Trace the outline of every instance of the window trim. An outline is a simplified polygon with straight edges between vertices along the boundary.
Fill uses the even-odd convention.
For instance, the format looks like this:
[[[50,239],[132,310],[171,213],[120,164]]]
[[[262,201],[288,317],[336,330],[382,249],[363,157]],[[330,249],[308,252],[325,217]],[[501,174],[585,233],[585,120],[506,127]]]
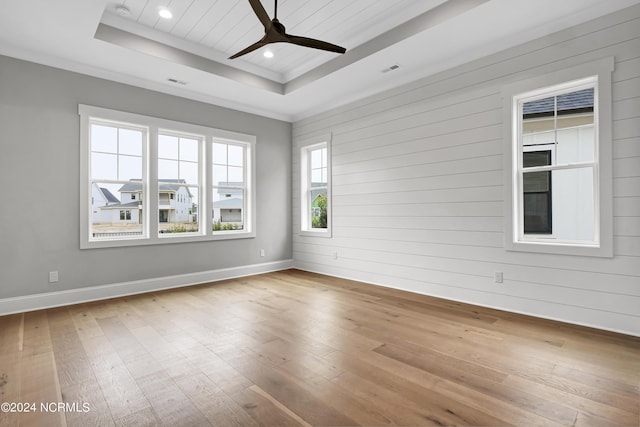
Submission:
[[[248,227],[253,228],[252,222],[255,217],[255,199],[253,193],[255,186],[255,161],[253,161],[254,156],[253,152],[255,145],[240,141],[226,138],[214,138],[209,142],[210,152],[209,162],[208,166],[213,168],[214,164],[213,153],[213,143],[241,146],[243,146],[243,187],[238,186],[236,187],[229,185],[225,186],[215,185],[213,182],[213,172],[209,175],[210,194],[213,194],[214,189],[226,188],[233,189],[243,189],[243,207],[241,212],[243,217],[243,230],[225,230],[213,231],[214,235],[222,236],[242,233],[244,229]],[[213,212],[213,196],[211,196],[211,200],[209,204],[209,210]]]
[[[205,168],[203,164],[204,158],[204,146],[206,143],[206,136],[192,132],[178,131],[174,129],[162,128],[158,128],[157,131],[158,138],[157,143],[161,135],[179,138],[194,139],[199,142],[198,151],[198,180],[197,184],[189,183],[177,183],[178,190],[169,193],[169,204],[174,200],[176,204],[185,202],[179,196],[178,192],[180,188],[191,188],[196,187],[200,193],[205,185],[204,178]],[[195,232],[175,233],[164,233],[160,231],[160,207],[161,203],[160,190],[161,185],[172,184],[166,181],[162,181],[156,176],[156,182],[158,190],[154,195],[157,201],[158,205],[157,215],[153,215],[153,221],[157,218],[159,239],[172,239],[181,238],[189,236],[197,236],[206,235],[206,229],[204,229],[200,216],[198,218],[198,224],[199,230]],[[174,160],[157,156],[154,160],[157,167],[160,160]],[[203,197],[199,194],[197,199],[198,207],[203,204]],[[180,162],[180,155],[178,155],[178,162]]]
[[[332,149],[331,151],[332,134],[328,134],[319,136],[315,138],[304,141],[300,146],[300,218],[299,234],[305,236],[332,238]],[[309,152],[314,149],[325,146],[327,150],[327,229],[313,229],[309,226],[310,218],[310,213],[307,207],[310,201],[308,196],[311,173],[309,166],[310,159]]]
[[[502,90],[504,117],[504,187],[505,191],[504,216],[504,246],[506,250],[566,255],[608,257],[613,257],[613,216],[612,171],[612,94],[611,77],[615,64],[613,57],[609,57],[505,85]],[[517,221],[521,221],[518,214],[519,183],[518,172],[519,151],[517,138],[519,133],[518,99],[524,94],[543,93],[548,90],[573,83],[594,77],[598,78],[595,89],[598,102],[594,107],[594,121],[598,150],[596,154],[594,174],[598,175],[594,188],[597,198],[594,214],[595,228],[595,244],[564,242],[552,242],[533,239],[520,239]]]
[[[148,156],[149,142],[149,127],[128,121],[123,120],[119,121],[104,117],[93,117],[86,121],[86,133],[81,134],[86,136],[86,144],[81,146],[81,154],[85,149],[87,154],[82,154],[81,160],[86,158],[86,172],[83,172],[82,161],[81,165],[81,192],[83,184],[87,185],[87,191],[91,195],[94,182],[89,173],[91,161],[91,156],[93,152],[90,148],[88,142],[91,135],[91,125],[96,124],[100,126],[116,126],[120,129],[124,129],[142,132],[142,177],[144,181],[149,169],[147,160]],[[89,215],[87,220],[86,239],[91,242],[89,221],[91,221],[92,215],[92,206],[82,200],[82,192],[81,194],[81,211],[80,215],[81,221],[81,238],[83,238],[82,230],[83,218],[83,205],[88,207]],[[134,241],[148,238],[148,231],[147,220],[143,219],[141,235],[126,236],[122,236],[117,240],[128,241]],[[102,180],[99,182],[105,182],[123,184],[127,181],[117,179],[113,180]],[[147,189],[143,184],[142,193],[144,195]],[[83,131],[82,123],[81,119],[81,131]],[[120,220],[126,222],[126,218]]]
[[[83,249],[181,243],[249,238],[256,237],[255,219],[256,179],[255,154],[257,136],[171,120],[88,105],[78,104],[78,112],[80,120],[80,248]],[[147,208],[143,210],[143,235],[134,239],[128,238],[109,240],[90,240],[90,225],[92,216],[90,174],[91,151],[89,138],[90,126],[93,120],[140,128],[147,128],[146,140],[143,146],[143,191],[142,203]],[[150,196],[158,193],[157,166],[158,152],[157,145],[158,133],[166,130],[202,137],[201,152],[202,165],[201,204],[198,209],[201,232],[167,238],[159,233],[158,198]],[[249,177],[247,184],[247,216],[244,229],[232,232],[214,233],[212,229],[212,218],[205,213],[213,207],[210,194],[212,190],[211,179],[211,143],[215,138],[245,144],[247,148],[247,173]]]

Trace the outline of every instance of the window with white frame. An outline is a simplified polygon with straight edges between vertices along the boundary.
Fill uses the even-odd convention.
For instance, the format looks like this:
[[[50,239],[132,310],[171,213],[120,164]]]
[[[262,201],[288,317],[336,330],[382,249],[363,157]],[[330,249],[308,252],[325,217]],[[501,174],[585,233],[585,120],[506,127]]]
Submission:
[[[520,87],[529,89],[522,91],[512,90],[506,98],[510,114],[506,165],[511,172],[507,188],[506,244],[508,249],[542,252],[602,256],[611,256],[611,194],[609,189],[611,180],[610,95],[610,60],[584,69],[567,70],[548,79],[552,84],[541,87],[536,79]],[[581,77],[589,68],[596,68],[594,74]],[[580,78],[562,80],[573,75]]]
[[[221,140],[214,140],[212,144],[212,170],[213,228],[213,233],[225,233],[244,229],[246,214],[248,210],[247,188],[247,159],[251,148],[246,144]]]
[[[301,149],[300,157],[301,171],[301,232],[305,234],[331,237],[331,187],[330,148],[328,140],[304,145]]]
[[[254,219],[255,215],[255,168],[253,160],[255,136],[80,104],[81,129],[81,248],[105,247],[255,237]],[[220,206],[221,200],[230,204],[229,199],[240,200],[239,206]],[[226,168],[224,180],[219,179],[222,167]],[[222,219],[224,225],[220,230],[216,225]],[[224,160],[220,155],[224,148]]]
[[[141,182],[146,171],[148,127],[108,121],[100,119],[95,119],[90,121],[87,131],[90,142],[89,185],[94,202],[90,220],[88,224],[90,240],[115,239],[138,239],[146,237],[144,220],[138,211],[138,203],[133,197],[133,193],[128,192],[119,198],[115,196],[133,181]],[[142,186],[137,190],[142,194]],[[99,200],[99,207],[94,201]]]
[[[203,137],[196,135],[187,135],[162,129],[158,134],[158,166],[157,171],[158,199],[158,211],[159,233],[166,237],[175,237],[185,233],[200,233],[200,222],[196,213],[197,207],[202,205],[199,198],[201,183],[200,151],[203,145]]]

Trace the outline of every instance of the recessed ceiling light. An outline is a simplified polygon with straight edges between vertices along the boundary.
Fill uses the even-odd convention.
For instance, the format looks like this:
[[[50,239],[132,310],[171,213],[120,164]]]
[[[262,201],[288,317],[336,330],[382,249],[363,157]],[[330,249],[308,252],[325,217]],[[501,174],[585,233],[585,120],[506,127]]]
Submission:
[[[267,58],[272,58],[274,57],[274,53],[270,50],[266,50],[265,52],[264,50],[263,56]]]
[[[171,19],[173,16],[172,12],[168,9],[163,7],[164,8],[160,8],[158,12],[159,16],[165,19]]]
[[[127,17],[131,15],[130,9],[123,5],[119,6],[116,9],[117,14],[123,17]]]

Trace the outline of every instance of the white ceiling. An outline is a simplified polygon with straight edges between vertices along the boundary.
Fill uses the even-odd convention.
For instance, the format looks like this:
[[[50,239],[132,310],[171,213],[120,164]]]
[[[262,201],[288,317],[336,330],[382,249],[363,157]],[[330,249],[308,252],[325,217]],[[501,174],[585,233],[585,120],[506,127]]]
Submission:
[[[342,55],[286,44],[269,45],[276,57],[267,59],[262,56],[264,48],[234,60],[226,58],[261,38],[264,30],[246,0],[0,0],[0,54],[14,57],[214,104],[288,121],[293,121],[417,79],[635,4],[638,0],[279,0],[277,17],[287,28],[288,33],[321,39],[347,48],[347,53]],[[170,21],[159,18],[157,12],[162,5],[168,7],[174,15]],[[267,13],[273,17],[274,0],[262,0]],[[123,5],[131,11],[129,17],[118,16],[116,8]],[[395,71],[387,71],[391,65],[400,65]]]
[[[263,29],[247,0],[109,0],[102,21],[123,30],[153,37],[149,30],[155,30],[175,38],[174,43],[180,41],[203,47],[210,51],[223,53],[225,58],[230,56],[260,39],[264,33]],[[278,18],[286,26],[289,33],[323,40],[354,48],[433,8],[447,0],[386,0],[382,1],[360,0],[279,0]],[[335,57],[337,54],[285,44],[275,44],[268,48],[275,53],[275,58],[269,60],[263,56],[264,49],[246,55],[232,62],[248,62],[256,66],[253,70],[258,73],[261,68],[274,72],[270,76],[280,82],[288,81]],[[174,15],[172,20],[159,18],[158,10],[162,6],[168,7]],[[261,0],[269,16],[273,18],[274,0]],[[131,11],[130,17],[119,18],[117,8],[123,5]]]

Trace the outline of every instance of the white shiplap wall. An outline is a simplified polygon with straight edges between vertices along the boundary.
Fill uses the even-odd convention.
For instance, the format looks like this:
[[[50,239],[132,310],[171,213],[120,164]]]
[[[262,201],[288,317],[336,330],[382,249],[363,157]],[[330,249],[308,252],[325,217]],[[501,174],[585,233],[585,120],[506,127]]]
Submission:
[[[436,296],[633,334],[640,335],[640,6],[622,11],[369,98],[293,124],[294,261],[298,268]],[[502,144],[503,119],[501,87],[505,84],[609,56],[615,56],[613,80],[614,259],[510,252],[503,248],[504,201]],[[299,236],[299,146],[308,139],[332,132],[333,238]],[[504,271],[504,284],[494,284],[495,271]]]

